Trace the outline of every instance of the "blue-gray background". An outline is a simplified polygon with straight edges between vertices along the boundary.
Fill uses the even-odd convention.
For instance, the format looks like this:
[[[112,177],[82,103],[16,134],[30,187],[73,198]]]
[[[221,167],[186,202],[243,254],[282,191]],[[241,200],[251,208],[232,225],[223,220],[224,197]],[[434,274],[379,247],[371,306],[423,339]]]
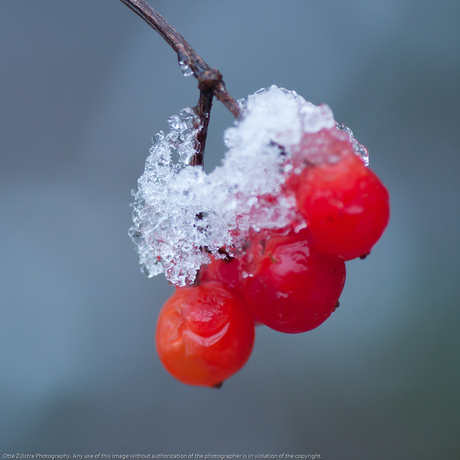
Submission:
[[[456,0],[235,0],[157,1],[152,4],[175,26],[211,66],[221,70],[230,92],[237,99],[273,84],[297,91],[309,101],[330,104],[337,120],[350,126],[358,139],[370,149],[371,165],[391,191],[392,217],[388,229],[368,260],[348,262],[348,278],[339,309],[317,330],[293,337],[259,327],[254,352],[246,367],[218,391],[184,386],[166,374],[156,356],[152,338],[159,308],[173,290],[162,276],[150,280],[140,273],[134,246],[126,234],[131,222],[130,193],[142,173],[153,135],[167,126],[167,118],[197,101],[196,80],[182,76],[173,51],[138,17],[117,0],[1,0],[0,13],[0,453],[320,453],[325,459],[460,459],[459,167],[460,163],[460,3]],[[211,120],[206,166],[210,171],[223,157],[222,131],[233,122],[231,115],[216,101]]]

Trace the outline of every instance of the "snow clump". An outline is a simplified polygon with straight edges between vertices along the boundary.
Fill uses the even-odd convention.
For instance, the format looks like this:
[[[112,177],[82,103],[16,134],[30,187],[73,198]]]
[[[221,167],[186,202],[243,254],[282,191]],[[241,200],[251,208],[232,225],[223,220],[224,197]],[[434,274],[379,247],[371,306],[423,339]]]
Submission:
[[[299,144],[304,134],[335,127],[348,133],[351,141],[355,140],[349,129],[335,122],[330,108],[326,105],[315,106],[293,91],[271,86],[268,90],[262,89],[240,102],[242,117],[224,132],[224,141],[228,150],[221,165],[208,175],[200,166],[189,166],[196,147],[196,135],[199,129],[199,120],[193,110],[187,108],[169,119],[170,133],[157,133],[145,165],[145,171],[138,181],[138,191],[133,191],[134,199],[133,225],[128,233],[137,246],[142,270],[150,277],[163,273],[170,282],[178,286],[193,282],[201,265],[210,263],[210,254],[220,258],[219,249],[224,248],[231,255],[238,254],[250,228],[283,228],[293,219],[295,208],[294,199],[279,192],[287,176],[285,169],[293,148]],[[367,150],[355,141],[355,150],[362,156],[367,155]],[[269,195],[270,205],[265,205]]]

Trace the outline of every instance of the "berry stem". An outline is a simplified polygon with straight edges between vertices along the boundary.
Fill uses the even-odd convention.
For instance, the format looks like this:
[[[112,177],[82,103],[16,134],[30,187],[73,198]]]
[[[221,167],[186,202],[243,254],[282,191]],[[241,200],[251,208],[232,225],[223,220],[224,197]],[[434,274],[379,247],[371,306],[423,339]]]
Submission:
[[[194,109],[200,120],[201,129],[196,133],[196,140],[195,153],[189,163],[193,166],[203,165],[203,161],[209,123],[213,97],[213,93],[210,91],[200,90],[200,95],[198,105]]]
[[[189,67],[198,82],[198,87],[200,91],[199,104],[194,108],[200,119],[202,128],[197,137],[197,151],[192,160],[191,165],[202,165],[212,102],[213,95],[225,105],[236,118],[239,118],[241,111],[237,102],[228,92],[222,79],[221,73],[216,69],[210,68],[181,35],[158,13],[146,2],[142,0],[120,0],[127,6],[137,14],[165,40],[173,49],[177,55],[179,63],[182,68]]]

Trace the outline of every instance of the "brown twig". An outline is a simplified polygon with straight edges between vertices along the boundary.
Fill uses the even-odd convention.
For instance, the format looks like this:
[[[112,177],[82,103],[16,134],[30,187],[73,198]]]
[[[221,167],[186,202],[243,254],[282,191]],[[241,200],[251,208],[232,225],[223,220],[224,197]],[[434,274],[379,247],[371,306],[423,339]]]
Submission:
[[[200,91],[200,95],[199,102],[195,110],[200,119],[202,128],[197,135],[197,151],[192,160],[192,165],[202,165],[213,96],[214,96],[225,105],[237,119],[241,114],[240,107],[233,97],[229,94],[222,79],[222,76],[218,70],[210,68],[179,33],[159,14],[147,3],[142,0],[120,0],[143,19],[151,27],[173,48],[177,55],[179,63],[183,69],[187,65],[198,80],[198,87]]]
[[[203,160],[206,143],[208,127],[210,118],[210,113],[212,105],[213,93],[209,91],[200,91],[200,96],[198,104],[194,109],[196,113],[200,119],[201,129],[197,132],[196,139],[196,153],[194,154],[190,163],[192,166],[203,165]]]

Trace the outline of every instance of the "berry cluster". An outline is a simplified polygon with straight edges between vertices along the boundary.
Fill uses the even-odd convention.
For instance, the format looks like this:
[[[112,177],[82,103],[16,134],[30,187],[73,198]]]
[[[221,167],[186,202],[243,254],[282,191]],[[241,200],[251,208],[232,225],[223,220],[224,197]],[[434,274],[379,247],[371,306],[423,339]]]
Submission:
[[[324,322],[336,308],[345,283],[345,261],[367,256],[384,231],[389,219],[389,195],[383,184],[356,153],[348,136],[335,127],[304,134],[300,142],[286,157],[282,170],[288,172],[279,193],[295,199],[294,216],[289,225],[282,228],[249,229],[242,249],[222,248],[223,258],[214,258],[210,264],[202,266],[194,284],[178,288],[161,310],[156,331],[156,345],[161,362],[172,375],[186,384],[215,387],[242,368],[251,354],[257,324],[263,324],[277,331],[288,333],[300,333],[314,329]],[[264,196],[263,202],[270,206],[271,196]],[[225,256],[226,250],[235,256]],[[281,148],[280,156],[286,155]]]

